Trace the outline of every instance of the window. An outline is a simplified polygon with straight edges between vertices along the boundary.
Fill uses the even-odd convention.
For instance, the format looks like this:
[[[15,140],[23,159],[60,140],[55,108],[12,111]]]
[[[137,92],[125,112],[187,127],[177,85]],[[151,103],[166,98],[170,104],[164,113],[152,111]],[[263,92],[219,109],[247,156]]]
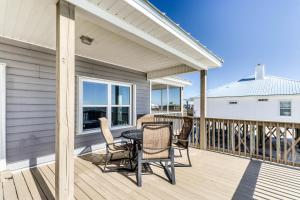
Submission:
[[[99,121],[98,119],[102,117],[107,117],[108,97],[108,86],[107,84],[84,81],[82,82],[83,92],[82,99],[83,97],[82,112],[82,127],[83,131],[91,129],[99,128]]]
[[[172,112],[180,112],[181,110],[181,88],[179,87],[169,87],[169,111]]]
[[[177,112],[181,112],[181,88],[179,87],[163,85],[154,85],[152,86],[151,97],[151,109],[152,113],[158,113]]]
[[[280,101],[280,116],[291,116],[291,101]]]
[[[159,88],[153,89],[152,88],[151,101],[151,107],[152,111],[157,113],[162,112],[167,112],[167,104],[168,106],[167,98],[168,100],[167,93],[167,86],[160,86]]]
[[[236,101],[229,101],[229,104],[232,105],[238,104],[238,102]]]
[[[111,125],[114,126],[125,126],[130,124],[130,112],[129,114],[130,108],[130,87],[126,86],[112,85],[111,88],[111,106],[112,104],[111,113]]]
[[[95,132],[99,131],[99,118],[103,117],[107,118],[112,128],[122,127],[132,125],[132,86],[133,85],[120,83],[84,78],[79,78],[79,89],[80,87],[79,96],[79,133],[85,132]]]

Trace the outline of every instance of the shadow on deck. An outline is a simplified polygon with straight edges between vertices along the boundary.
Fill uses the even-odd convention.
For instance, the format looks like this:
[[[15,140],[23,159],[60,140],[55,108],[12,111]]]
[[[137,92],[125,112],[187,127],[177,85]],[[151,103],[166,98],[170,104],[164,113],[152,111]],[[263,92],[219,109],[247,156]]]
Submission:
[[[266,199],[300,199],[299,184],[300,186],[300,173],[299,169],[256,161],[223,154],[192,149],[191,156],[193,167],[189,168],[176,168],[176,185],[171,185],[168,181],[162,169],[154,165],[151,166],[154,174],[143,175],[143,187],[139,189],[136,185],[135,173],[119,172],[115,172],[103,173],[102,168],[104,155],[100,152],[89,154],[75,160],[75,199],[87,199],[179,199]],[[5,199],[13,200],[16,199],[54,199],[55,189],[55,173],[54,164],[50,164],[31,169],[14,172],[11,179],[7,179],[1,182],[0,193],[0,200]],[[184,162],[186,158],[180,158],[177,162]]]

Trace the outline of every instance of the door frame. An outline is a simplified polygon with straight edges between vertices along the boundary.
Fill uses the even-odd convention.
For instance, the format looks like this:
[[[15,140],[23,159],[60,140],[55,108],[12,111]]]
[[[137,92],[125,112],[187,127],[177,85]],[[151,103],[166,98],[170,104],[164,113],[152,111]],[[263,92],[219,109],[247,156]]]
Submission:
[[[0,63],[0,171],[2,171],[6,170],[6,64],[4,63]]]

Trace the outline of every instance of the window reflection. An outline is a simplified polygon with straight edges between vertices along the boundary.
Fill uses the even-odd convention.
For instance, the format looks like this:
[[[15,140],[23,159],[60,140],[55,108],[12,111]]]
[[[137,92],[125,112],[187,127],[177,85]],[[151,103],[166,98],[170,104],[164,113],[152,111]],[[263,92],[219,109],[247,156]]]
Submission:
[[[122,126],[129,125],[129,107],[112,107],[112,112],[111,117],[112,115],[111,125],[114,126]]]
[[[130,87],[122,86],[112,85],[112,92],[111,97],[112,95],[112,100],[111,104],[114,105],[129,105],[130,103]]]
[[[105,107],[84,107],[83,110],[83,118],[82,116],[83,122],[83,130],[99,128],[99,118],[108,116],[107,115],[107,111]]]

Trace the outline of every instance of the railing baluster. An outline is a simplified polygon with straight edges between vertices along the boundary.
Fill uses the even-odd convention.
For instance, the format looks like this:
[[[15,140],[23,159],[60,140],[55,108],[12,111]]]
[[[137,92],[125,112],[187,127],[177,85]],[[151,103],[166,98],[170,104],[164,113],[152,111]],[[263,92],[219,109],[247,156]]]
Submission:
[[[218,133],[217,144],[218,152],[220,149],[220,127],[221,129],[220,125],[220,121],[217,121]]]
[[[253,131],[253,127],[251,121],[249,127],[250,125],[250,155],[251,159],[253,156],[253,135],[254,135]]]
[[[284,130],[284,164],[287,164],[287,126],[285,123]]]
[[[229,154],[230,150],[230,124],[228,119],[227,121],[226,129],[227,135],[227,151]]]
[[[266,130],[265,123],[263,123],[262,139],[263,154],[263,160],[267,159],[266,158],[266,147],[265,142],[266,144],[265,138]]]
[[[238,154],[240,157],[241,153],[241,147],[240,149],[241,145],[241,130],[240,132],[241,126],[240,121],[238,121]]]
[[[246,123],[246,121],[244,121],[243,130],[243,134],[244,138],[243,136],[244,140],[243,138],[244,144],[244,155],[247,156],[247,142],[246,138],[248,129],[248,127]]]
[[[295,133],[296,133],[295,130],[295,126],[293,123],[292,128],[292,163],[293,167],[295,164],[295,160],[296,156],[295,152],[296,154],[295,149],[296,151],[295,146],[295,136],[296,138]]]
[[[281,143],[280,138],[281,138],[280,134],[281,132],[280,128],[279,123],[277,123],[276,132],[276,152],[277,156],[276,154],[277,160],[276,159],[277,163],[279,163],[281,158],[281,154],[280,141]]]
[[[208,149],[210,149],[211,145],[211,123],[208,119],[208,121],[206,121],[207,128],[207,132],[208,138],[207,136],[208,140]]]
[[[233,120],[232,125],[232,153],[235,154],[235,139],[236,131],[235,128],[236,130],[235,126],[236,128],[235,123]]]
[[[213,148],[215,151],[215,137],[216,125],[215,127],[216,123],[215,125],[215,120],[212,121],[213,125],[212,123],[213,126],[212,127],[213,131],[212,129],[213,137],[212,135],[213,139],[212,137],[213,144]]]
[[[273,141],[272,140],[273,133],[272,130],[273,132],[273,127],[271,125],[271,123],[268,124],[271,126],[268,126],[272,128],[270,130],[269,128],[269,149],[270,161],[273,161],[273,157],[272,159],[273,155],[272,157],[273,152],[272,149],[272,145]]]
[[[222,149],[224,153],[225,151],[225,132],[224,119],[222,122]]]

